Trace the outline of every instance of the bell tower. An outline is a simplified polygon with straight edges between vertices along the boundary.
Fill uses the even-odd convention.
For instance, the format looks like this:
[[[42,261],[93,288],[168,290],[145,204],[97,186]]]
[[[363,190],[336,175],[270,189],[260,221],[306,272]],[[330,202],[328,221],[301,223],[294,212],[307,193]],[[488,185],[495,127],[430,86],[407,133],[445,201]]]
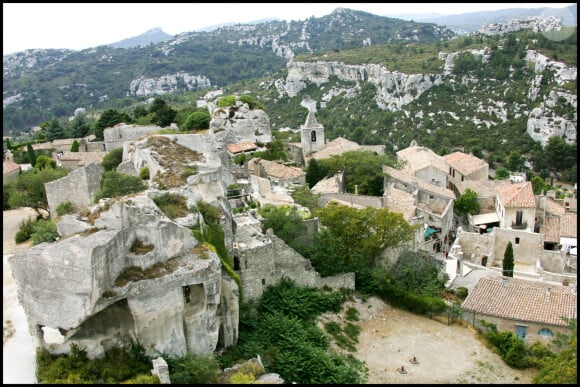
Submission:
[[[320,150],[324,147],[325,143],[324,127],[317,122],[313,109],[309,108],[308,116],[307,116],[305,124],[300,126],[301,132],[301,144],[305,155],[307,155]]]

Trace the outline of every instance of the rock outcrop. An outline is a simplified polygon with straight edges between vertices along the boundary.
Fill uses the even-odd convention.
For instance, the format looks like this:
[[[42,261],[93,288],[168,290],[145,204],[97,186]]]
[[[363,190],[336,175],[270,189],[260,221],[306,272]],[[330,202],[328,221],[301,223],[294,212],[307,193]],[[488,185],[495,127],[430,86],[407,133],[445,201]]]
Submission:
[[[215,135],[217,141],[227,145],[247,141],[264,144],[272,141],[272,136],[269,117],[262,109],[250,109],[247,103],[236,101],[235,106],[229,107],[219,107],[214,109],[209,127],[211,132]]]
[[[211,82],[207,77],[191,75],[184,72],[180,72],[175,74],[169,74],[153,79],[144,78],[143,76],[131,81],[129,88],[129,94],[139,96],[156,95],[160,95],[177,92],[196,90],[203,88],[207,88],[211,86]]]
[[[547,18],[539,16],[524,17],[526,18],[513,19],[506,23],[501,23],[485,24],[480,28],[478,32],[483,34],[492,36],[495,35],[501,35],[526,29],[531,29],[535,32],[548,31],[557,31],[561,30],[563,26],[561,21],[557,18],[553,16]]]
[[[222,272],[219,257],[211,250],[202,246],[192,235],[190,230],[168,219],[148,196],[144,194],[109,203],[109,210],[102,209],[90,232],[70,235],[54,243],[43,243],[9,259],[18,288],[18,297],[25,311],[31,332],[35,332],[40,343],[56,353],[69,351],[71,344],[75,343],[85,348],[91,357],[99,356],[110,347],[129,344],[131,340],[138,340],[150,352],[157,351],[177,356],[190,352],[206,355],[214,352],[219,345],[226,347],[236,344],[239,313],[237,284]],[[61,337],[50,345],[43,326],[59,330]],[[148,246],[150,251],[145,252],[135,249],[135,245]]]

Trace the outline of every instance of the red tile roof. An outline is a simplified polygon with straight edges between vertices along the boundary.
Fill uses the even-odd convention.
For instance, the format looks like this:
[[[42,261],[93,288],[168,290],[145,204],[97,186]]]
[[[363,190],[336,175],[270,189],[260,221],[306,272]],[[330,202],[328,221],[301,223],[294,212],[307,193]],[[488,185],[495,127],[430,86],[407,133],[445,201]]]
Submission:
[[[3,175],[6,175],[18,170],[20,170],[20,165],[12,161],[4,161],[3,164]]]
[[[452,167],[464,176],[488,166],[486,162],[478,158],[472,154],[466,154],[462,152],[455,152],[444,156],[445,161]]]
[[[469,311],[473,311],[479,314],[515,320],[533,322],[557,326],[567,326],[567,323],[560,317],[575,318],[577,295],[574,288],[540,282],[509,278],[504,282],[503,277],[482,277],[463,303],[462,308]]]
[[[535,199],[533,193],[531,182],[525,182],[521,183],[516,183],[504,190],[499,192],[498,196],[504,207],[508,208],[521,207],[530,207],[535,208],[536,204]]]
[[[226,147],[228,151],[229,152],[233,154],[249,151],[258,149],[257,145],[250,141],[245,141],[235,144],[228,144]]]

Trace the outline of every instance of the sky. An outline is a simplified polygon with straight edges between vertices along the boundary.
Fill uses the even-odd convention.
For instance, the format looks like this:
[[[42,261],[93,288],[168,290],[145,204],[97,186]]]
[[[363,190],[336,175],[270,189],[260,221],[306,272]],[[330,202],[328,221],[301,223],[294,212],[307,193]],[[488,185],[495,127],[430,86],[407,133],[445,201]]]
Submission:
[[[312,16],[321,17],[329,14],[335,9],[340,7],[367,12],[381,16],[395,17],[399,15],[435,13],[445,15],[513,8],[540,8],[545,7],[562,8],[574,3],[374,3],[182,3],[72,3],[3,3],[3,55],[30,49],[43,48],[50,48],[79,50],[117,42],[121,40],[139,35],[153,28],[159,27],[165,32],[172,35],[197,30],[224,23],[241,23],[255,21],[267,18],[276,18],[280,20],[304,20]]]

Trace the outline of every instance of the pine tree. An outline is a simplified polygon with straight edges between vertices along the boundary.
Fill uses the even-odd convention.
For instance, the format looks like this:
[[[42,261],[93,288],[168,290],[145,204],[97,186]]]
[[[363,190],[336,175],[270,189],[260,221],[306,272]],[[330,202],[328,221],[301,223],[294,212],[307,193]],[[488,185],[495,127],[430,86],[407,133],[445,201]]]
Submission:
[[[506,247],[505,254],[504,252],[503,267],[503,275],[506,276],[513,277],[514,262],[514,258],[513,247],[511,241],[510,241]]]

